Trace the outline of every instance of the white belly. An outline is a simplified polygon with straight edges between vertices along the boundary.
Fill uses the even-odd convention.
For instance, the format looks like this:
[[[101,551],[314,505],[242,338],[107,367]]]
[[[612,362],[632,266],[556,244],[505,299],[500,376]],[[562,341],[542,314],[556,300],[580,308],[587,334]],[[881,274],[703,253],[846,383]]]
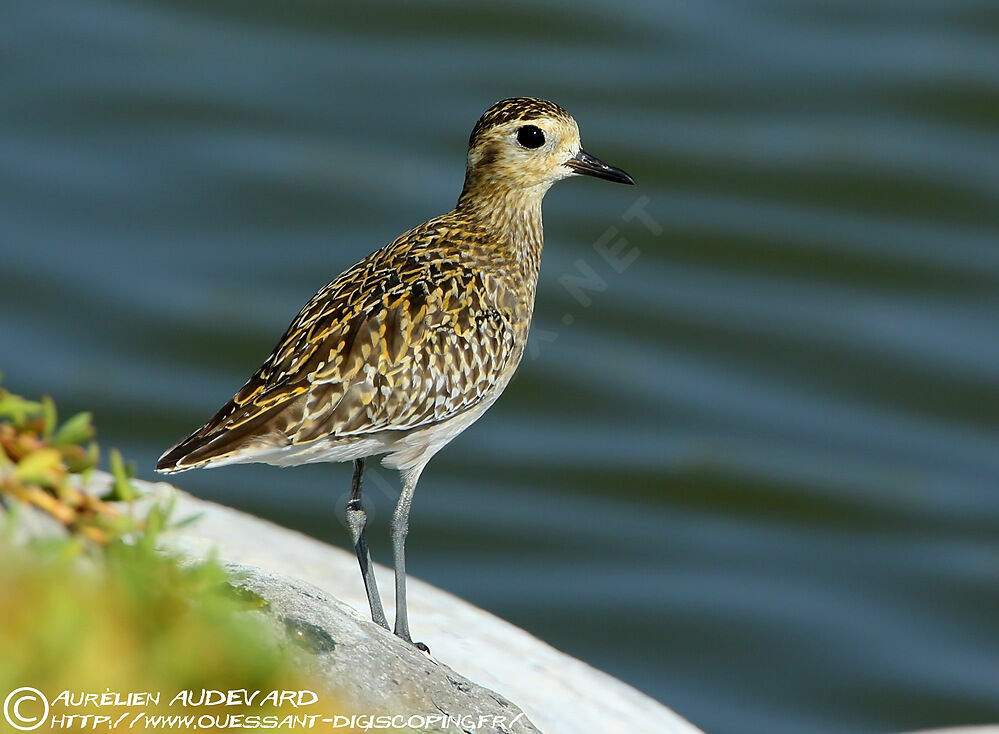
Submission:
[[[424,466],[437,452],[480,417],[493,403],[502,390],[496,390],[493,394],[474,407],[451,418],[425,427],[403,431],[388,430],[359,437],[321,438],[303,444],[258,448],[229,455],[211,465],[216,466],[235,463],[257,462],[280,466],[294,466],[308,463],[327,462],[343,462],[366,457],[387,454],[382,461],[384,466],[402,471]]]

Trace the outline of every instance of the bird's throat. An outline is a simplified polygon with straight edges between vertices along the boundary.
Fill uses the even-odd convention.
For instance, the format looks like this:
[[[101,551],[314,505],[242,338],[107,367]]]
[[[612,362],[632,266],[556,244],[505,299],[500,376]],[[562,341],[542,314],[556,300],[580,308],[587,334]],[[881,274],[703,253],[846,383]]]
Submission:
[[[475,220],[497,235],[494,242],[505,249],[507,254],[521,269],[522,275],[533,286],[538,276],[543,245],[542,200],[550,185],[527,188],[471,187],[466,184],[456,208],[458,212]]]

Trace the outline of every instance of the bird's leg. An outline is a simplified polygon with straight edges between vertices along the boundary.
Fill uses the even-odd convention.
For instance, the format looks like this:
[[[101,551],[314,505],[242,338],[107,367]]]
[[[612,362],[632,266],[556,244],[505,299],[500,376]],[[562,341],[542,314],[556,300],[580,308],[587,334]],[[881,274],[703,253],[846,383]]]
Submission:
[[[350,499],[346,507],[346,522],[351,535],[364,583],[373,621],[386,629],[389,627],[378,592],[369,550],[365,535],[365,528],[367,517],[361,502],[362,477],[364,466],[364,459],[355,459]]]
[[[408,621],[406,594],[405,545],[408,528],[409,515],[415,489],[422,467],[413,470],[403,472],[403,486],[391,522],[391,537],[393,549],[395,572],[396,612],[394,633],[401,638],[412,643]],[[415,643],[417,647],[426,651],[426,646],[421,643]]]

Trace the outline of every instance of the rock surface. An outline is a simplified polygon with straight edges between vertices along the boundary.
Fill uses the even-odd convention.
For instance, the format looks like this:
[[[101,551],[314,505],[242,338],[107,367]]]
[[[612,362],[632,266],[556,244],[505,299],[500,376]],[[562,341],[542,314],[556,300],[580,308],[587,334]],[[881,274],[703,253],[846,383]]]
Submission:
[[[430,647],[433,661],[369,621],[366,598],[354,554],[225,506],[199,500],[165,483],[136,483],[154,498],[175,500],[174,519],[197,515],[197,520],[163,536],[164,545],[198,559],[212,552],[224,563],[251,569],[248,586],[278,609],[294,609],[299,618],[321,629],[334,624],[332,638],[348,633],[364,641],[371,656],[363,665],[369,690],[381,687],[377,671],[390,663],[400,679],[418,680],[429,675],[437,676],[426,701],[411,699],[413,712],[435,713],[435,703],[455,714],[464,714],[471,698],[455,697],[459,693],[474,694],[477,703],[467,714],[479,710],[506,714],[509,698],[527,714],[512,731],[534,731],[532,724],[547,734],[574,734],[599,731],[603,734],[632,734],[638,730],[663,734],[700,734],[704,733],[658,702],[622,682],[550,646],[517,627],[450,594],[410,576],[408,585],[410,622],[416,636]],[[376,574],[387,612],[393,608],[392,571],[376,564]],[[328,672],[341,682],[343,669],[330,660]],[[358,693],[377,699],[377,689]],[[515,717],[519,709],[509,706]]]
[[[200,500],[165,483],[136,482],[148,495],[144,501],[175,501],[174,520],[194,516],[198,519],[162,536],[164,546],[198,560],[212,554],[230,569],[241,585],[268,601],[268,617],[287,638],[306,648],[315,662],[316,673],[353,697],[342,702],[357,712],[468,716],[477,723],[481,715],[496,725],[476,726],[474,731],[495,734],[529,734],[542,730],[550,734],[655,732],[659,734],[699,734],[703,732],[661,704],[620,681],[562,653],[520,629],[437,588],[410,576],[409,585],[411,626],[432,649],[431,658],[369,621],[366,598],[353,554],[231,508]],[[14,530],[19,534],[44,535],[59,531],[61,526],[40,513],[25,513]],[[999,725],[922,731],[916,734],[999,734]],[[390,569],[375,565],[387,611],[391,609],[393,583]],[[100,493],[109,486],[109,475],[95,473],[90,490]],[[423,731],[460,731],[454,726]]]
[[[457,731],[444,717],[450,716],[453,720],[475,722],[476,731],[500,734],[530,734],[539,732],[522,711],[505,698],[471,682],[380,628],[358,617],[352,609],[313,586],[278,575],[264,573],[252,567],[228,563],[228,569],[240,580],[236,583],[269,601],[267,616],[277,623],[278,631],[308,651],[315,664],[313,672],[335,688],[340,703],[350,712],[384,715],[401,715],[419,731],[438,732]]]

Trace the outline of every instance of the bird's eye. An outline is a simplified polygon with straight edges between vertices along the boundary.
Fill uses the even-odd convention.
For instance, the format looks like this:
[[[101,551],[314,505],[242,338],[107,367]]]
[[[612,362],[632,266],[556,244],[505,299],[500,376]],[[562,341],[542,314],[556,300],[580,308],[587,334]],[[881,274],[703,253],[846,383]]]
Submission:
[[[542,130],[534,125],[526,125],[519,128],[517,132],[517,140],[520,145],[529,149],[535,149],[541,147],[545,142],[545,136]]]

